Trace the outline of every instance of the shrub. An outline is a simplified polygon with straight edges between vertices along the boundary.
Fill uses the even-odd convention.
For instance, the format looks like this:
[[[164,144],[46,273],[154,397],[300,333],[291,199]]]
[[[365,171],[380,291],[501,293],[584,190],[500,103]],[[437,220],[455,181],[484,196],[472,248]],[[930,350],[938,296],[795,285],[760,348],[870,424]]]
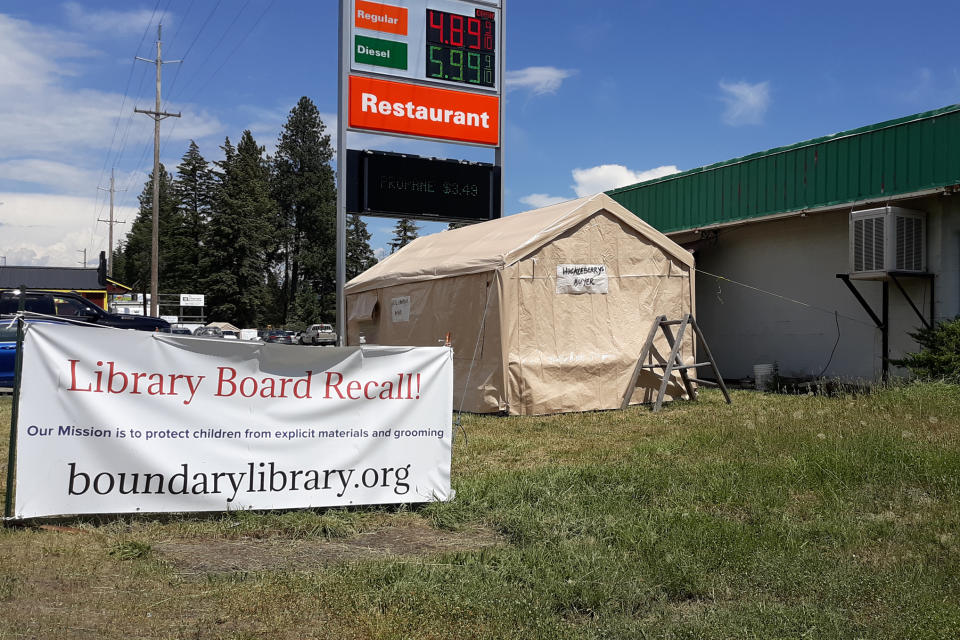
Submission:
[[[901,360],[894,361],[895,365],[907,367],[917,377],[923,379],[944,380],[955,383],[960,383],[960,316],[951,320],[937,323],[931,328],[923,328],[910,335],[922,346],[919,352],[909,354]]]

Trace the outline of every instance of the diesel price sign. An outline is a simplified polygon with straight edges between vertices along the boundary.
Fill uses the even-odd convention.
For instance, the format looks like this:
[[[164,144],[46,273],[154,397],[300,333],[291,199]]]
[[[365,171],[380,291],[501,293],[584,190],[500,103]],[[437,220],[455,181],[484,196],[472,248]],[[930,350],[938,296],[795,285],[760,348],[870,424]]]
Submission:
[[[461,221],[476,222],[499,218],[500,168],[487,164],[433,159],[416,156],[370,151],[347,150],[349,184],[347,186],[347,211],[356,214],[456,222]]]
[[[500,0],[352,0],[350,19],[351,71],[366,74],[373,74],[459,89],[475,90],[498,94],[500,87],[499,57],[502,53],[500,45],[502,34],[502,9]]]

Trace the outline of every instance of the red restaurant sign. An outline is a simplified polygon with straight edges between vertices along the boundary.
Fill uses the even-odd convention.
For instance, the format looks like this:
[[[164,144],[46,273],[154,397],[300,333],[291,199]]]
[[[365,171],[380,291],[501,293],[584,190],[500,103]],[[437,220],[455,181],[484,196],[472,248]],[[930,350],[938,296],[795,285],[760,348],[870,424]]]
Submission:
[[[375,131],[475,144],[495,146],[499,145],[499,96],[444,89],[358,76],[349,76],[349,113],[348,124],[351,129]]]

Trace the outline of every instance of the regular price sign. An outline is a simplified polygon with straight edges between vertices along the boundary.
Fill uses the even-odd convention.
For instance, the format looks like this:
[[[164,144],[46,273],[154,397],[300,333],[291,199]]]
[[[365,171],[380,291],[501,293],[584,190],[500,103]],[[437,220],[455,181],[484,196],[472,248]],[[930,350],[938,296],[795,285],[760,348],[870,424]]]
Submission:
[[[348,24],[351,52],[349,63],[351,71],[481,92],[498,93],[501,85],[499,58],[501,54],[502,16],[501,1],[492,0],[352,0]]]
[[[16,450],[16,518],[74,514],[302,508],[357,504],[408,503],[450,499],[452,352],[446,347],[358,347],[321,349],[215,340],[95,328],[37,324],[30,327],[25,343]]]
[[[342,64],[341,77],[347,93],[348,129],[494,147],[500,146],[502,40],[503,24],[502,3],[498,0],[345,0],[348,12],[341,26],[341,37],[349,44],[342,54],[347,57]]]

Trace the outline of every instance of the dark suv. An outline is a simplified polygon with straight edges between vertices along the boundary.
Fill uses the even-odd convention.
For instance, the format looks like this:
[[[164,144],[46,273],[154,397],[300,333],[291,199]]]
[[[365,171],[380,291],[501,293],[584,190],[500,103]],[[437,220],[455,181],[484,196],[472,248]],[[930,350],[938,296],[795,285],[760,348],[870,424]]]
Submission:
[[[78,294],[70,292],[48,292],[27,290],[25,294],[25,311],[69,320],[73,320],[110,327],[151,331],[169,332],[170,324],[165,320],[156,317],[109,313]],[[19,308],[20,291],[9,290],[0,290],[0,315],[16,314]]]

